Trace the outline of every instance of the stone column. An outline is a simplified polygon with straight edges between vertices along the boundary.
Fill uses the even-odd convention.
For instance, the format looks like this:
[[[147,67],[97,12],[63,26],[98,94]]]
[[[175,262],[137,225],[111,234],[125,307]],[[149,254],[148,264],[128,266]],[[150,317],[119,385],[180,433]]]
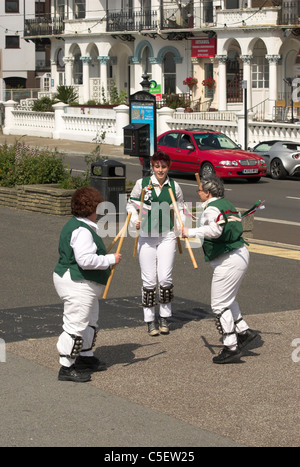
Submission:
[[[247,105],[248,109],[252,109],[252,87],[251,66],[251,61],[253,57],[252,55],[242,55],[240,57],[243,62],[243,77],[244,81],[247,81]]]
[[[64,57],[65,69],[65,78],[66,86],[72,86],[73,82],[72,75],[74,59],[73,57]]]
[[[281,57],[280,55],[267,55],[264,57],[268,60],[269,64],[269,105],[267,117],[268,120],[272,120],[273,110],[273,106],[274,108],[278,95],[278,80],[277,76],[278,68],[278,63]]]
[[[58,84],[58,80],[57,65],[55,60],[51,60],[51,72],[50,89],[53,93],[54,92]],[[52,87],[52,83],[53,81],[53,85]]]
[[[91,57],[87,56],[85,56],[80,58],[83,64],[83,100],[85,104],[90,98],[90,90],[89,71],[89,64],[91,60]]]
[[[107,101],[108,100],[107,91],[108,86],[107,85],[107,62],[109,61],[110,57],[108,56],[98,56],[98,59],[100,63],[100,68],[101,88],[101,96],[102,94],[102,89],[104,90],[104,94]]]
[[[215,59],[216,58],[219,61],[218,72],[219,70],[218,89],[218,110],[221,111],[226,111],[227,109],[227,92],[226,73],[226,69],[227,55],[216,55]]]

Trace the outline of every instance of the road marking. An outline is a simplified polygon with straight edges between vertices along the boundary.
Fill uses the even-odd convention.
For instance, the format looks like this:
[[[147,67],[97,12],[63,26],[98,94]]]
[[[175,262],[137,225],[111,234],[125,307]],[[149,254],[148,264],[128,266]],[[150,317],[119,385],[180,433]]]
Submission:
[[[273,223],[282,224],[298,226],[300,226],[300,222],[296,222],[284,220],[275,219],[269,218],[255,217],[254,220],[256,221],[260,221]]]
[[[198,187],[198,185],[193,183],[191,183],[181,182],[180,180],[176,179],[177,183],[180,185],[190,186],[194,187]],[[226,188],[225,187],[225,191],[232,191],[232,189]]]
[[[248,248],[251,253],[262,254],[270,256],[274,256],[287,259],[298,260],[300,261],[300,250],[296,250],[282,247],[262,245],[253,243],[251,243],[251,239],[247,240],[249,244]],[[200,240],[196,238],[189,238],[190,243],[192,248],[200,248]],[[181,238],[180,236],[181,241],[185,241]]]
[[[263,254],[266,255],[279,257],[283,258],[296,260],[300,260],[300,251],[287,249],[285,248],[274,247],[263,245],[251,244],[251,242],[248,248],[251,253]]]

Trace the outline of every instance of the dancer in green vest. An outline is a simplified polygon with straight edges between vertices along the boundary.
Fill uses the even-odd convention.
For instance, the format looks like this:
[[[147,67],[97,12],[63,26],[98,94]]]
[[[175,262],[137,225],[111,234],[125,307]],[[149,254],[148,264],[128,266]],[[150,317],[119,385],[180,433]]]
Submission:
[[[163,151],[159,151],[152,156],[152,165],[153,175],[137,180],[129,199],[127,206],[127,211],[132,213],[131,221],[139,231],[138,250],[142,281],[142,303],[144,314],[144,320],[147,324],[148,333],[152,336],[169,333],[169,327],[168,318],[172,316],[171,303],[173,292],[172,273],[176,247],[176,237],[170,207],[172,202],[168,189],[172,188],[182,218],[184,221],[183,206],[183,196],[182,191],[178,183],[168,177],[168,173],[171,163],[170,156]],[[159,325],[157,329],[155,315],[156,293],[157,280],[159,285]],[[141,222],[138,213],[143,188],[145,193],[142,211],[143,215]]]
[[[119,263],[121,259],[121,254],[106,254],[106,250],[102,240],[98,234],[98,228],[96,223],[97,215],[97,207],[103,200],[99,191],[86,185],[76,190],[72,197],[71,208],[73,216],[62,229],[59,241],[59,259],[54,271],[53,278],[55,288],[64,305],[63,324],[63,331],[58,340],[57,346],[60,356],[61,367],[59,371],[58,379],[64,381],[85,382],[91,380],[91,371],[101,371],[106,369],[106,365],[95,357],[92,349],[95,343],[99,312],[99,299],[103,294],[106,283],[110,274],[110,266]]]
[[[238,360],[241,355],[241,349],[256,337],[257,333],[249,328],[242,316],[236,297],[240,286],[248,267],[249,259],[249,252],[242,237],[243,229],[241,219],[236,209],[229,201],[224,198],[224,187],[222,181],[216,177],[201,179],[198,193],[204,209],[199,227],[192,229],[183,228],[182,237],[196,237],[201,239],[205,258],[210,264],[214,270],[211,287],[211,307],[216,316],[216,324],[218,329],[223,336],[223,342],[224,346],[219,355],[213,358],[213,362],[221,364],[234,362]]]

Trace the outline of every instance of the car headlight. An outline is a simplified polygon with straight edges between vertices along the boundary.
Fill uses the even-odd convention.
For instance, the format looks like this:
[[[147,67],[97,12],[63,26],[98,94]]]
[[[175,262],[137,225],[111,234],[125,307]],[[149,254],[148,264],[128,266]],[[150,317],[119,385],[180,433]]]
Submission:
[[[260,159],[259,162],[260,165],[266,165],[266,163],[264,159]]]
[[[237,161],[233,160],[234,161],[228,160],[223,160],[219,162],[221,164],[219,165],[230,166],[237,166],[239,165]]]

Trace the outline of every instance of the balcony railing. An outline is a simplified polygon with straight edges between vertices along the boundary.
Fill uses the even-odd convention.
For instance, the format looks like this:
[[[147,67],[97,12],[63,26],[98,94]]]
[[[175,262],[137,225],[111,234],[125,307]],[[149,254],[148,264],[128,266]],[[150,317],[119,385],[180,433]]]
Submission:
[[[283,0],[281,6],[273,7],[266,7],[259,9],[251,8],[247,8],[240,10],[214,10],[211,3],[205,4],[202,9],[194,10],[191,6],[176,8],[172,7],[162,8],[161,10],[137,11],[132,10],[113,12],[107,11],[106,16],[106,32],[117,32],[151,30],[156,30],[159,24],[161,30],[172,29],[184,29],[197,28],[214,23],[221,27],[225,24],[228,26],[237,24],[249,26],[257,26],[258,24],[269,25],[296,25],[300,24],[300,13],[298,0],[293,0],[289,1]],[[65,25],[62,18],[52,18],[47,16],[38,18],[25,20],[24,37],[60,35],[65,31]]]
[[[135,12],[130,11],[128,12],[118,12],[107,12],[107,32],[130,31],[152,30],[156,29],[158,24],[157,17],[157,11]]]
[[[64,32],[64,25],[63,20],[59,18],[55,19],[46,18],[25,19],[24,37],[33,36],[43,36],[58,35]]]

